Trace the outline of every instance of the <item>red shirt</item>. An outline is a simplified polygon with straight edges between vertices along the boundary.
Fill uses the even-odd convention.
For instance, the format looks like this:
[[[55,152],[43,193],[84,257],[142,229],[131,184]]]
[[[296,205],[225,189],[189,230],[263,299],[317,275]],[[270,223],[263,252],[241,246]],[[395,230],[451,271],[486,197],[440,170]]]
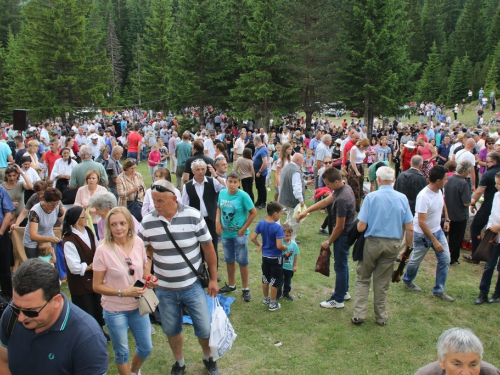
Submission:
[[[428,140],[428,137],[426,135],[422,134],[421,134],[419,135],[418,135],[416,139],[420,138],[424,138],[424,139],[427,144]]]
[[[128,148],[127,152],[130,153],[138,153],[138,143],[142,141],[142,137],[137,133],[135,132],[131,132],[127,138],[128,144]]]
[[[351,148],[354,146],[355,146],[356,143],[351,140],[349,140],[346,144],[343,151],[344,153],[343,160],[342,164],[345,165],[347,160],[349,160],[349,156]]]
[[[55,163],[57,159],[59,159],[62,157],[59,155],[59,151],[57,154],[55,154],[50,150],[45,153],[45,164],[46,162],[48,169],[48,174],[50,179],[50,176]]]

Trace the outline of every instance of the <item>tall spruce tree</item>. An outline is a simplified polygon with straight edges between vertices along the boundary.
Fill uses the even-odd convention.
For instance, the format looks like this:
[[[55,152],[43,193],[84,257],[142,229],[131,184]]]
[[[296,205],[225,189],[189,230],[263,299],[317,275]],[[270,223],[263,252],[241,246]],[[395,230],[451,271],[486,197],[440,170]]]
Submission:
[[[106,40],[106,47],[110,65],[111,71],[111,79],[110,81],[111,89],[114,94],[119,91],[122,85],[123,62],[122,61],[122,49],[118,39],[116,35],[115,24],[113,19],[110,15],[108,22]]]
[[[440,55],[437,48],[436,43],[434,43],[431,49],[431,52],[428,57],[428,61],[425,67],[421,80],[419,81],[418,94],[419,100],[428,101],[438,101],[440,96],[443,94],[443,86],[444,82],[443,75],[443,68]]]
[[[0,0],[0,43],[4,48],[7,46],[8,40],[9,28],[15,36],[18,33],[21,19],[21,4],[20,0]]]
[[[421,22],[420,26],[423,33],[424,45],[424,52],[426,57],[431,51],[432,45],[435,43],[440,52],[446,43],[446,36],[444,30],[444,19],[441,17],[436,17],[437,14],[442,14],[443,8],[443,0],[424,0],[421,16]]]
[[[43,0],[32,0],[23,7],[23,21],[15,49],[9,50],[10,59],[16,61],[16,75],[11,74],[10,96],[13,104],[30,109],[30,116],[35,119],[44,117],[61,116],[65,118],[66,111],[71,113],[78,107],[85,107],[94,104],[99,105],[108,89],[110,71],[105,51],[97,52],[96,44],[99,40],[89,26],[87,17],[93,4],[87,0],[52,0],[50,4]]]
[[[447,81],[447,103],[450,105],[456,104],[461,102],[468,90],[468,87],[466,81],[466,73],[463,69],[464,65],[460,59],[456,57],[452,66],[450,74]]]
[[[339,62],[336,66],[336,81],[340,97],[347,103],[349,108],[358,109],[364,113],[364,119],[367,126],[367,136],[371,136],[374,116],[383,113],[392,114],[397,112],[397,108],[407,100],[406,96],[410,89],[410,80],[415,71],[416,67],[408,62],[408,26],[409,22],[404,11],[404,3],[397,0],[349,0],[345,2],[346,7],[341,14],[340,21],[342,44],[339,49]]]

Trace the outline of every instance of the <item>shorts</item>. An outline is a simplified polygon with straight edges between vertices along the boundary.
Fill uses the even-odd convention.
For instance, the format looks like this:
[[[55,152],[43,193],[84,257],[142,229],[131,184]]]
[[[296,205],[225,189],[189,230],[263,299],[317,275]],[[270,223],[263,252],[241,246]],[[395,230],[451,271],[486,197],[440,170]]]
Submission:
[[[241,266],[246,266],[249,264],[248,249],[248,236],[244,234],[244,236],[226,239],[222,238],[223,253],[224,251],[224,258],[226,263],[234,263],[235,261]]]
[[[282,257],[278,258],[274,258],[262,257],[262,284],[269,284],[273,287],[280,288],[283,282],[283,274]]]

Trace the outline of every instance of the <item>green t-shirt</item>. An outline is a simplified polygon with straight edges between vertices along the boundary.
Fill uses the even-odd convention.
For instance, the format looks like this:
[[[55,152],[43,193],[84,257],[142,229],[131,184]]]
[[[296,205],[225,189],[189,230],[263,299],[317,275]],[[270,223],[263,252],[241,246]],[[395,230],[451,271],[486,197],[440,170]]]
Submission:
[[[300,254],[300,252],[298,246],[295,241],[291,241],[290,243],[286,243],[284,240],[283,243],[287,248],[287,249],[284,253],[285,255],[283,259],[283,269],[293,271],[293,267],[295,256]],[[288,257],[286,255],[288,254],[291,253]]]
[[[238,237],[238,230],[243,226],[247,219],[249,211],[255,206],[249,195],[245,191],[239,190],[233,195],[229,194],[228,190],[226,189],[219,192],[218,206],[221,210],[222,238],[229,239]],[[249,231],[248,227],[244,234],[248,235]]]
[[[184,167],[185,163],[188,158],[192,156],[192,147],[190,142],[186,141],[181,141],[176,145],[175,152],[177,155],[177,165],[183,167]],[[175,170],[171,172],[175,173]]]
[[[378,184],[376,181],[376,165],[379,163],[377,162],[376,162],[372,164],[369,169],[369,180],[370,182],[375,181],[376,183],[376,190],[378,190]],[[387,161],[381,161],[387,166],[389,166],[389,162]]]

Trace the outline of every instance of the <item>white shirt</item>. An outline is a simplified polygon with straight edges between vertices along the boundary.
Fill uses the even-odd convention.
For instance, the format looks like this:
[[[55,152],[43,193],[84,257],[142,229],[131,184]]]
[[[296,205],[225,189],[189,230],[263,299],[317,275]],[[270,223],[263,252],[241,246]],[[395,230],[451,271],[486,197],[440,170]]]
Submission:
[[[99,139],[95,145],[93,142],[93,141],[88,145],[91,149],[92,150],[92,154],[95,160],[99,155],[100,153],[100,149],[101,145],[99,143]]]
[[[193,181],[193,185],[198,195],[200,202],[200,212],[203,217],[207,217],[208,215],[204,201],[203,197],[204,191],[204,184],[209,181],[204,176],[204,179],[200,185],[194,178]],[[184,185],[182,195],[182,204],[189,206],[190,202],[189,197],[186,191],[186,185]],[[213,179],[214,187],[217,193],[226,188],[226,186],[217,181],[214,177]]]
[[[86,136],[77,134],[79,135],[76,135],[75,140],[77,142],[78,146],[85,145],[87,144],[87,140]]]
[[[86,268],[89,264],[82,262],[79,254],[74,243],[67,241],[64,245],[64,254],[69,271],[73,274],[82,276],[85,274]],[[91,248],[91,243],[90,238],[86,230],[83,233],[72,227],[72,232],[80,237],[85,244]],[[96,237],[94,238],[96,246],[98,245],[98,241]]]
[[[141,213],[143,217],[150,212],[154,211],[155,210],[154,203],[152,196],[151,188],[146,191],[141,212]],[[173,190],[177,198],[177,201],[180,202],[182,201],[181,194],[179,190],[175,188]]]
[[[285,134],[284,131],[281,135],[280,139],[280,143],[283,145],[285,143],[289,143],[291,139],[291,133],[289,132]]]
[[[33,184],[38,181],[40,180],[40,178],[38,174],[34,169],[30,167],[27,171],[23,168],[21,168],[22,172],[26,174]],[[25,182],[24,175],[21,175],[22,180]]]
[[[495,225],[500,225],[500,192],[496,192],[494,196],[491,213],[486,227],[489,228]],[[500,241],[500,233],[497,237],[497,241]]]
[[[68,166],[68,161],[64,161],[61,157],[61,159],[57,159],[52,170],[50,177],[51,181],[56,179],[58,175],[71,175],[71,173],[73,169],[77,164],[76,160],[71,159],[70,158],[71,162]]]
[[[424,234],[418,223],[418,213],[427,213],[426,223],[433,234],[441,230],[441,215],[444,203],[442,191],[440,190],[436,193],[427,187],[425,187],[417,196],[415,208],[415,214],[413,223],[414,227],[414,231],[420,234]]]
[[[475,163],[475,158],[474,156],[471,152],[464,149],[459,151],[458,151],[456,155],[455,156],[455,161],[457,164],[462,161],[469,161],[474,167]]]
[[[42,137],[44,141],[48,146],[50,139],[50,137],[48,132],[46,128],[44,127],[41,132],[40,135],[41,139]]]
[[[215,152],[216,152],[213,141],[209,138],[204,141],[204,151],[207,151],[207,156],[213,159],[215,156]]]
[[[234,146],[234,151],[235,153],[240,155],[242,154],[245,147],[245,140],[240,138],[239,138],[235,141]]]

